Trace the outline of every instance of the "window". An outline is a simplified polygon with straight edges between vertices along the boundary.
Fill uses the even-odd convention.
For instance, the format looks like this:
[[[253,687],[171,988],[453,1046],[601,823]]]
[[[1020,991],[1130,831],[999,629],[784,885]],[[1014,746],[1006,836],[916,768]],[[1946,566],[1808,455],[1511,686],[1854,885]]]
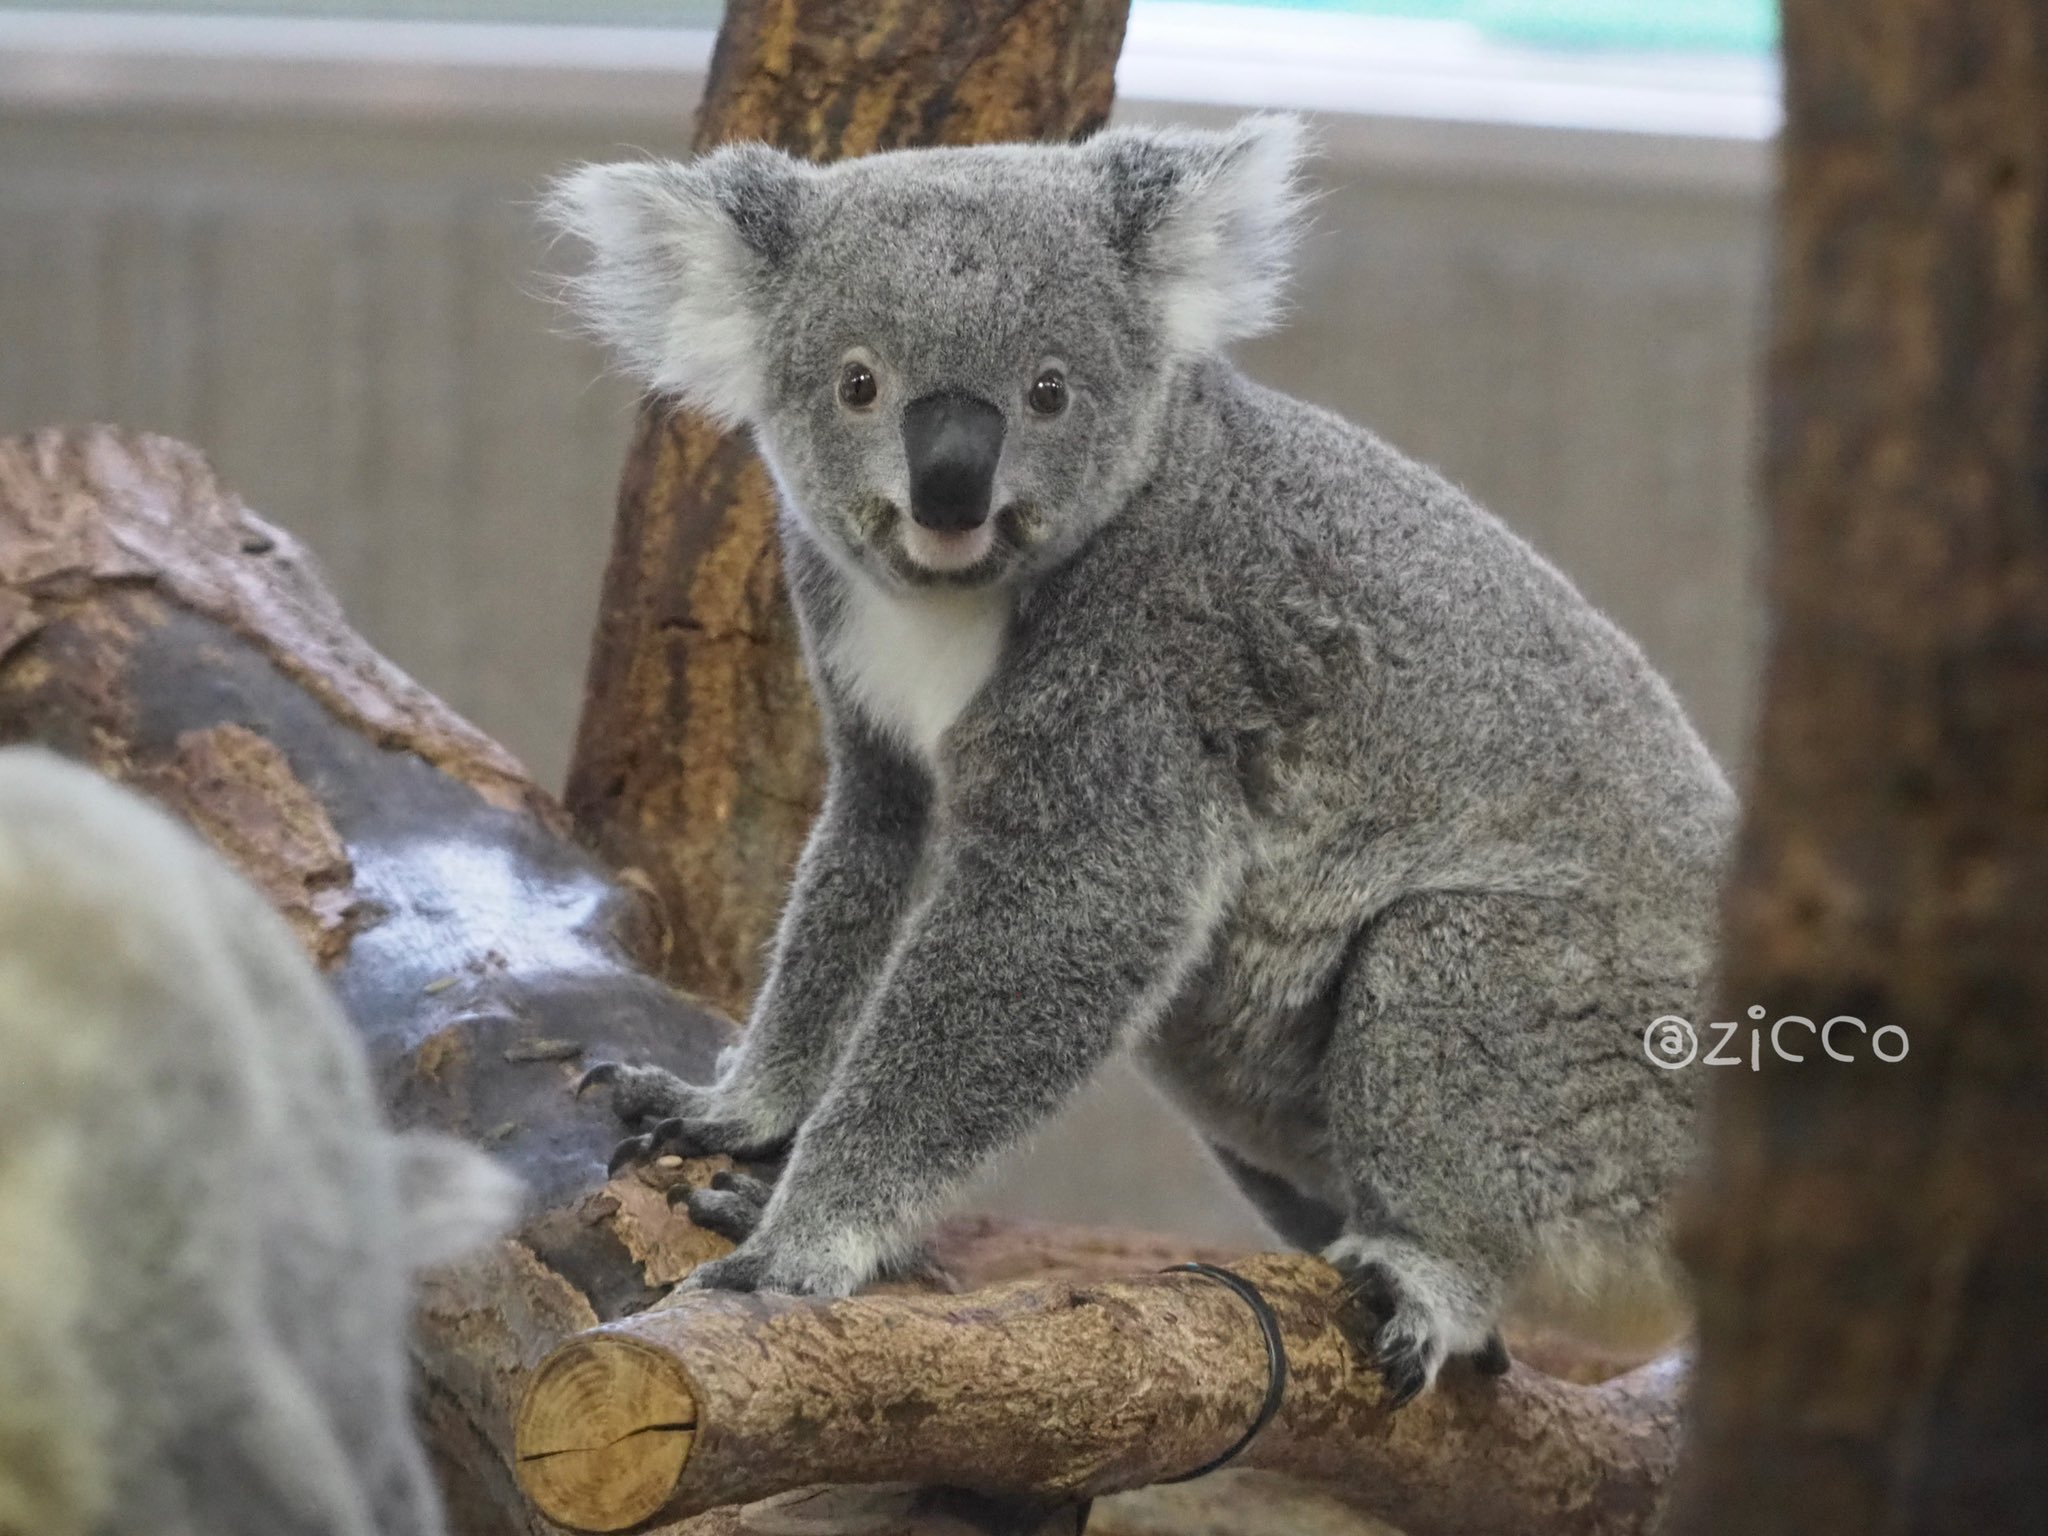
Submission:
[[[1775,0],[1135,0],[1117,78],[1122,100],[1650,134],[1709,139],[1767,139],[1779,123]],[[723,5],[714,0],[0,0],[0,18],[18,13],[0,41],[138,56],[402,61],[423,66],[487,63],[536,70],[584,67],[607,72],[701,67]]]
[[[1526,47],[1673,52],[1767,53],[1776,43],[1776,0],[1231,0],[1243,7],[1459,25],[1493,42]],[[715,0],[359,0],[104,0],[0,0],[0,8],[196,13],[653,26],[714,24],[722,8]],[[1153,0],[1134,0],[1140,14],[1153,7]]]
[[[1506,45],[1563,50],[1625,50],[1637,53],[1769,53],[1777,45],[1777,0],[1235,0],[1252,6],[1463,25],[1489,41]]]

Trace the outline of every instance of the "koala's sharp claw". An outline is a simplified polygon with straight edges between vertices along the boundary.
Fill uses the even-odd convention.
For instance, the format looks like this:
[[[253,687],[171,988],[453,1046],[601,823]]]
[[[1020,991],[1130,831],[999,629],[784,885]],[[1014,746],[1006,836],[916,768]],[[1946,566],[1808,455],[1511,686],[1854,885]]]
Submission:
[[[1386,1406],[1389,1412],[1397,1411],[1413,1400],[1429,1382],[1430,1374],[1424,1340],[1403,1329],[1397,1321],[1389,1321],[1378,1330],[1373,1339],[1374,1363],[1386,1386],[1388,1397]]]
[[[1398,1411],[1416,1398],[1428,1382],[1428,1373],[1419,1353],[1411,1349],[1383,1356],[1378,1360],[1378,1369],[1388,1392],[1386,1407],[1389,1412]]]
[[[1502,1336],[1497,1330],[1490,1334],[1482,1346],[1472,1357],[1473,1367],[1478,1374],[1484,1377],[1496,1377],[1506,1374],[1511,1366],[1511,1359]]]
[[[619,1078],[623,1069],[619,1062],[603,1062],[593,1066],[583,1073],[574,1088],[574,1097],[580,1100],[593,1088],[613,1083]]]
[[[618,1143],[612,1152],[607,1164],[607,1177],[614,1177],[631,1164],[645,1159],[650,1155],[652,1148],[651,1136],[643,1134],[627,1138]]]

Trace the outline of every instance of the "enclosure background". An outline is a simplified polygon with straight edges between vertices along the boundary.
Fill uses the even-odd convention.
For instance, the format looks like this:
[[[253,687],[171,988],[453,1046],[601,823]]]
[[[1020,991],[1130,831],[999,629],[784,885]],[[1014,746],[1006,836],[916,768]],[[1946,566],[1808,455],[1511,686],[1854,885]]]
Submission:
[[[539,295],[550,260],[529,208],[546,176],[577,159],[680,150],[692,103],[688,91],[655,105],[570,83],[544,103],[484,96],[369,106],[263,98],[142,111],[104,105],[53,110],[0,99],[0,432],[91,418],[171,433],[200,444],[251,504],[307,538],[370,639],[557,784],[564,766],[633,398]],[[1756,530],[1750,481],[1769,173],[1762,145],[1319,117],[1318,202],[1287,329],[1242,351],[1253,374],[1365,423],[1466,486],[1561,565],[1671,676],[1724,761],[1739,752],[1758,634],[1749,570]],[[1256,1230],[1167,1113],[1119,1072],[1047,1134],[990,1198],[1011,1211],[1172,1227],[1221,1238]],[[1148,105],[1131,116],[1217,121],[1215,112]]]

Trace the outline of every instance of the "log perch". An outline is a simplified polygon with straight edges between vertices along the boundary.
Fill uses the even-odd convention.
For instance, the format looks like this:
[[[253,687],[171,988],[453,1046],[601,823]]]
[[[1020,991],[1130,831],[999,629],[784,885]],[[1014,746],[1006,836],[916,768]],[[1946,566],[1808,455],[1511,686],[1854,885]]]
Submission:
[[[962,1295],[885,1295],[824,1304],[776,1296],[695,1295],[578,1336],[539,1365],[520,1411],[515,1447],[522,1486],[551,1520],[581,1531],[617,1531],[820,1484],[925,1481],[1020,1497],[1083,1499],[1171,1480],[1226,1452],[1255,1420],[1268,1388],[1268,1351],[1247,1301],[1211,1278],[1181,1272],[1097,1280],[1024,1280]],[[1676,1449],[1680,1361],[1668,1358],[1598,1387],[1575,1386],[1520,1366],[1493,1382],[1453,1366],[1435,1391],[1395,1417],[1385,1411],[1381,1382],[1336,1328],[1337,1275],[1317,1259],[1262,1255],[1235,1266],[1267,1299],[1281,1325],[1291,1378],[1280,1412],[1232,1465],[1304,1478],[1413,1536],[1481,1530],[1611,1536],[1651,1530]]]

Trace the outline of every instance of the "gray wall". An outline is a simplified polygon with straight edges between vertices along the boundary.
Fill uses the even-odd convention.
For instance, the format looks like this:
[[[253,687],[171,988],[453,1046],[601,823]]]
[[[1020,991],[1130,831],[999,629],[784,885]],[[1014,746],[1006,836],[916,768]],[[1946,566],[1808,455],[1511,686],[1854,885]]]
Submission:
[[[331,81],[317,111],[281,91],[140,110],[116,100],[0,98],[0,432],[91,418],[168,432],[201,444],[248,501],[312,543],[360,625],[378,645],[556,783],[565,759],[632,399],[538,297],[546,256],[527,207],[546,175],[577,158],[677,148],[688,96],[658,115],[597,90],[556,92],[544,119],[499,96],[351,112]],[[1748,578],[1755,533],[1749,486],[1767,188],[1764,152],[1755,146],[1323,118],[1319,203],[1289,329],[1244,351],[1259,377],[1347,413],[1447,471],[1551,554],[1665,666],[1724,758],[1740,752],[1758,624]],[[1001,1180],[992,1201],[1016,1212],[1137,1221],[1222,1238],[1256,1230],[1186,1139],[1134,1082],[1115,1074]]]

